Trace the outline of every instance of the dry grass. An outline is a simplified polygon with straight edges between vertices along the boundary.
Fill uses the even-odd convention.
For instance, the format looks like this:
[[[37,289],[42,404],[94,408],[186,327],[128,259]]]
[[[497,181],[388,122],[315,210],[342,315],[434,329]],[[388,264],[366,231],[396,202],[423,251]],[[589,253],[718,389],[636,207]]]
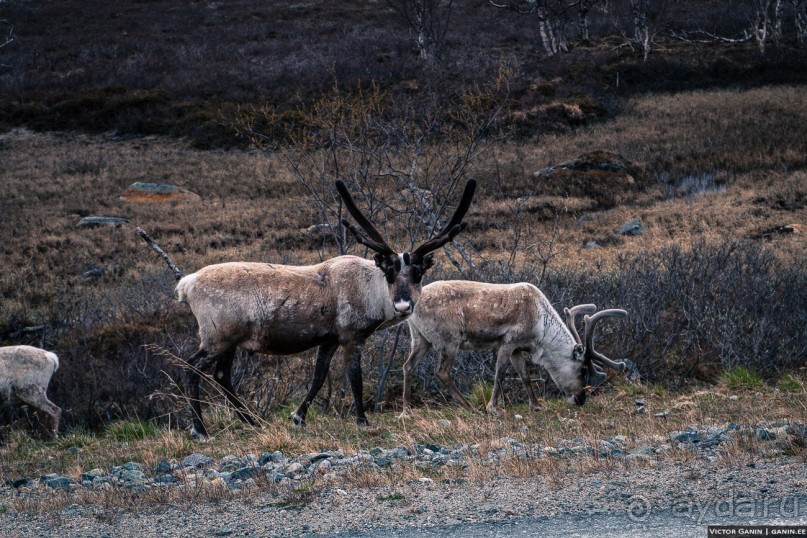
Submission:
[[[53,442],[43,443],[17,432],[0,450],[0,481],[52,471],[78,479],[81,473],[97,468],[106,469],[134,460],[151,469],[160,459],[181,458],[197,451],[215,458],[278,450],[291,457],[334,449],[348,455],[378,447],[404,446],[414,453],[417,445],[432,444],[451,447],[474,446],[477,452],[469,454],[465,465],[436,467],[412,461],[401,462],[381,472],[363,467],[316,477],[293,486],[276,484],[260,479],[240,490],[229,490],[221,480],[208,482],[180,476],[181,487],[154,487],[141,492],[110,488],[14,497],[13,509],[23,511],[48,511],[74,503],[101,505],[110,509],[138,507],[144,504],[196,502],[248,497],[256,490],[272,492],[283,504],[304,504],[313,492],[324,486],[347,488],[395,488],[423,478],[484,484],[502,477],[539,478],[550,487],[561,487],[562,477],[600,471],[622,473],[631,467],[686,462],[698,457],[697,453],[675,448],[668,434],[692,425],[704,427],[732,422],[746,426],[766,421],[807,421],[807,392],[783,392],[769,386],[761,386],[758,391],[734,390],[723,384],[699,391],[671,392],[661,387],[618,382],[613,388],[594,397],[582,408],[574,408],[559,400],[547,401],[543,411],[532,413],[522,406],[504,410],[498,418],[472,414],[454,407],[416,409],[413,418],[400,419],[393,411],[371,415],[372,426],[360,427],[334,416],[312,413],[306,430],[295,428],[283,415],[262,420],[260,429],[244,428],[226,409],[213,407],[207,421],[213,425],[214,437],[206,443],[190,442],[187,432],[161,427],[146,437],[126,443],[108,433],[116,428],[100,434],[72,432]],[[557,458],[542,455],[541,446],[559,447],[582,443],[592,446],[618,435],[626,436],[625,450],[661,441],[674,447],[647,461],[627,462],[619,459],[588,456]],[[717,453],[719,465],[736,466],[775,455],[771,444],[746,431],[732,434],[736,442],[723,444]],[[526,446],[526,453],[501,456],[496,464],[489,463],[486,454],[510,446],[510,438]],[[790,446],[785,453],[807,459],[805,446]],[[645,398],[650,413],[636,414],[635,398]],[[662,410],[668,414],[663,419],[653,415]]]

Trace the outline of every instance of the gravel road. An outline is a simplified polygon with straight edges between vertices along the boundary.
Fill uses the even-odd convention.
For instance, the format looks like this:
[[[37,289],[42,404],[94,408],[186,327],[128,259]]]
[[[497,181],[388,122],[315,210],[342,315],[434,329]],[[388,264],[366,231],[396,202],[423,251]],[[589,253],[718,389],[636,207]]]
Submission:
[[[567,465],[568,475],[528,479],[498,478],[482,483],[457,481],[435,482],[408,481],[394,487],[343,489],[325,486],[294,508],[278,504],[278,498],[260,491],[242,498],[209,504],[192,502],[126,509],[97,505],[69,505],[61,510],[42,513],[8,511],[0,515],[0,536],[126,537],[131,536],[362,536],[370,537],[479,536],[706,536],[705,525],[747,522],[789,523],[807,525],[807,467],[802,457],[790,455],[764,459],[733,467],[699,458],[684,462],[658,461],[584,473]]]

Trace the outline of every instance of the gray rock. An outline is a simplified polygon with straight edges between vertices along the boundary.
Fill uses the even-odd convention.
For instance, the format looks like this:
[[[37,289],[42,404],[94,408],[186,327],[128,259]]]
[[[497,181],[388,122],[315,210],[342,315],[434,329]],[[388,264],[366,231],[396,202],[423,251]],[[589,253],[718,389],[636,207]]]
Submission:
[[[243,466],[241,459],[233,455],[229,455],[222,458],[219,462],[219,469],[223,471],[235,471]]]
[[[622,235],[628,235],[635,236],[642,235],[645,231],[644,227],[643,227],[638,219],[634,220],[626,223],[616,228],[615,232]]]
[[[399,458],[405,458],[411,456],[411,452],[405,447],[399,446],[390,453],[390,457]]]
[[[258,462],[260,465],[264,465],[267,463],[284,463],[288,460],[281,451],[275,451],[271,453],[265,452],[260,455]]]
[[[230,480],[244,480],[260,475],[260,468],[253,466],[249,466],[247,467],[243,467],[231,473]]]
[[[683,432],[673,432],[671,435],[671,439],[676,442],[681,443],[696,443],[700,442],[700,437],[697,431],[689,428]]]
[[[128,218],[109,216],[89,216],[81,219],[76,226],[79,228],[94,228],[104,226],[114,226],[118,227],[129,222]]]
[[[79,476],[82,481],[88,481],[93,482],[98,476],[103,476],[104,472],[100,469],[93,469],[93,470],[83,473]]]
[[[131,471],[127,470],[123,470],[119,475],[115,475],[117,476],[126,482],[136,482],[144,480],[144,473],[141,471],[133,470]]]
[[[775,440],[777,436],[774,432],[765,428],[759,427],[755,430],[756,437],[760,440]]]
[[[57,476],[48,478],[44,481],[45,485],[53,489],[69,490],[71,486],[74,482],[71,478],[62,476]]]
[[[207,466],[212,464],[213,462],[212,458],[199,453],[195,453],[188,456],[182,460],[182,467],[192,467],[194,468]]]
[[[164,474],[158,476],[154,478],[154,482],[160,484],[173,484],[177,482],[177,479],[172,475],[168,474]]]
[[[164,474],[170,472],[171,468],[171,464],[167,460],[163,459],[156,464],[154,468],[154,472],[160,474]]]

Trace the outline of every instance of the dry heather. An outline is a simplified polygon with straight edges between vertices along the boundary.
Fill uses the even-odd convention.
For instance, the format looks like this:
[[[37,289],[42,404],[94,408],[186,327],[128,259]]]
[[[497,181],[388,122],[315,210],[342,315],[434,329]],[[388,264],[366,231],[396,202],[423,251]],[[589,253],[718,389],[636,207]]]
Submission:
[[[807,256],[804,233],[779,234],[776,228],[794,223],[807,224],[807,182],[803,142],[807,137],[807,95],[802,87],[781,86],[742,91],[702,91],[631,99],[615,119],[568,135],[542,137],[534,144],[490,143],[465,174],[482,180],[481,190],[467,220],[471,223],[459,240],[481,269],[479,273],[464,272],[461,276],[492,280],[528,279],[543,285],[558,309],[574,301],[629,308],[637,316],[623,329],[604,331],[602,348],[635,361],[644,374],[663,382],[715,377],[715,367],[766,360],[785,369],[804,361],[804,342],[797,328],[803,313],[804,268],[796,262]],[[143,226],[187,273],[207,264],[233,259],[305,264],[336,253],[334,245],[306,229],[320,220],[305,187],[294,177],[281,154],[261,151],[199,151],[180,142],[151,137],[133,139],[13,130],[0,136],[0,223],[4,231],[0,249],[0,341],[41,344],[58,352],[64,363],[50,390],[55,402],[65,409],[65,424],[96,426],[121,417],[176,419],[185,411],[173,383],[179,371],[164,354],[186,357],[195,347],[195,327],[187,309],[172,302],[172,279],[163,264],[135,235],[133,226]],[[673,290],[683,305],[652,307],[660,293],[628,272],[657,258],[660,273],[695,245],[712,274],[725,273],[726,266],[708,265],[726,243],[735,241],[747,245],[726,255],[740,262],[721,290],[741,289],[742,279],[771,281],[782,305],[796,305],[784,321],[769,301],[735,305],[742,316],[720,325],[718,334],[711,324],[726,321],[728,297],[715,306],[685,308],[690,297]],[[603,209],[583,192],[545,194],[551,186],[534,178],[532,172],[594,150],[618,152],[636,171],[634,182],[620,190],[616,207]],[[250,380],[249,397],[261,412],[290,403],[306,385],[312,361],[309,355],[277,362],[267,358],[240,361],[238,377]],[[396,406],[398,368],[407,347],[405,329],[396,348],[392,337],[380,335],[368,345],[366,373],[371,394],[384,361],[394,362],[389,388],[375,403]],[[175,184],[198,194],[201,199],[163,203],[124,201],[120,195],[135,181]],[[491,370],[487,356],[474,354],[460,372],[466,387]],[[78,228],[80,218],[91,215],[124,216],[130,223],[115,227]],[[732,332],[745,331],[749,345],[724,352],[714,336],[733,342]],[[614,228],[635,218],[646,228],[643,236],[622,236]],[[431,277],[458,276],[443,256]],[[420,382],[435,391],[428,361],[422,366]],[[704,301],[710,292],[698,289],[699,274],[689,274],[686,280]],[[584,249],[587,241],[596,241],[602,248]],[[382,189],[383,196],[391,200],[399,195]],[[685,333],[686,341],[664,340]],[[769,367],[762,374],[774,377],[778,371]],[[337,409],[349,410],[349,402],[336,403]],[[692,329],[692,313],[702,322]],[[28,328],[45,326],[44,334]],[[339,381],[332,392],[338,399]]]

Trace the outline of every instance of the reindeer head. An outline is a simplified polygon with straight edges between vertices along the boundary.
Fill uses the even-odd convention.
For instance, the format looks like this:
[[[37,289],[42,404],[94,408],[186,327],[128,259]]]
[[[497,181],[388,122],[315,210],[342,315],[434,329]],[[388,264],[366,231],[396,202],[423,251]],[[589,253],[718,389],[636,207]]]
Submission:
[[[471,204],[476,187],[476,181],[471,179],[467,182],[461,199],[451,219],[435,236],[416,247],[412,252],[397,253],[388,245],[383,237],[357,207],[343,181],[337,179],[336,187],[348,211],[360,226],[364,233],[343,218],[342,223],[353,235],[357,242],[366,246],[375,252],[374,258],[376,266],[384,273],[394,307],[395,315],[400,318],[408,316],[413,312],[415,304],[419,298],[424,274],[434,263],[431,253],[449,242],[464,229],[467,223],[462,221]]]
[[[594,349],[593,339],[595,327],[600,320],[606,317],[622,317],[627,316],[627,311],[619,309],[612,309],[596,312],[596,306],[592,304],[575,305],[572,309],[565,308],[566,323],[577,344],[574,348],[572,360],[575,366],[576,376],[569,376],[570,382],[561,387],[566,394],[570,394],[569,401],[577,405],[584,405],[588,390],[603,383],[607,376],[601,367],[606,366],[612,368],[618,374],[624,370],[625,366],[624,362],[614,362]],[[580,337],[575,326],[575,319],[579,314],[584,314],[584,341]]]

